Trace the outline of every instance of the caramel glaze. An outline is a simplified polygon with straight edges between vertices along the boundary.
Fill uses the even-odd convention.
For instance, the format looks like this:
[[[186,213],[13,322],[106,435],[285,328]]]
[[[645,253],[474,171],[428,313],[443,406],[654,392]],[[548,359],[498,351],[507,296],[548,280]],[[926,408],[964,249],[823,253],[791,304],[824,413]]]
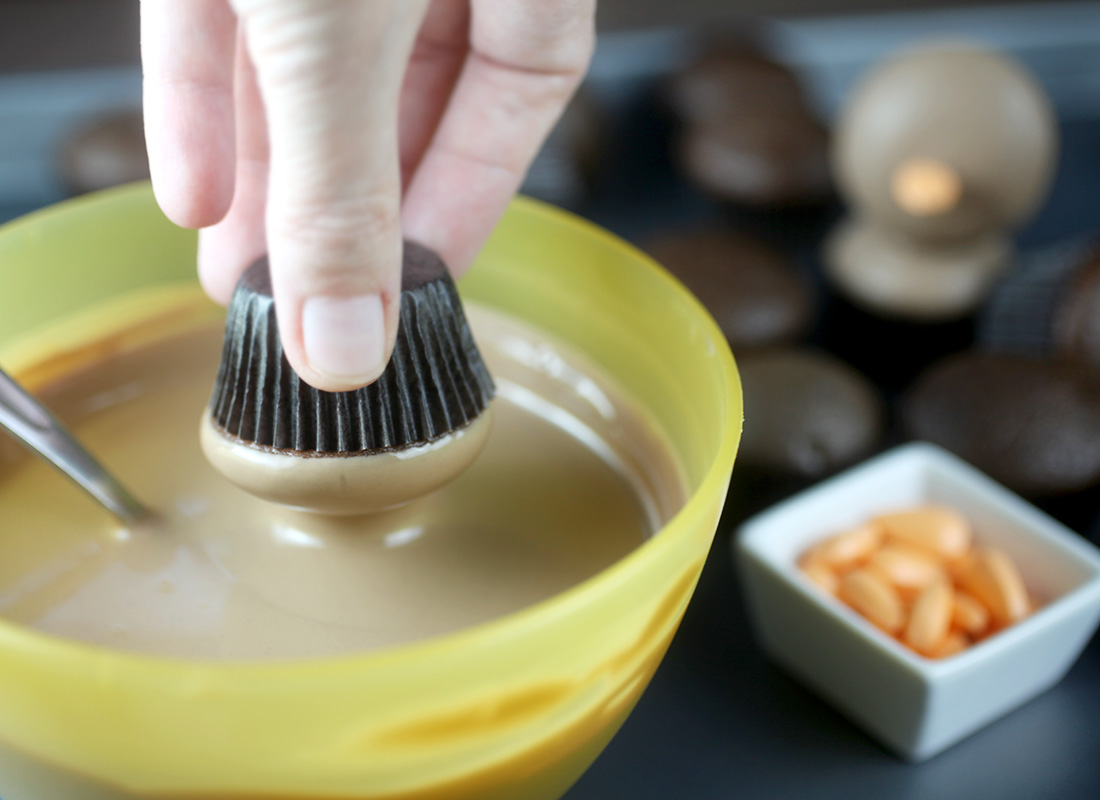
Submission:
[[[0,447],[0,616],[53,634],[130,651],[194,659],[243,660],[310,657],[370,650],[455,631],[521,609],[575,585],[627,555],[672,516],[685,499],[684,481],[669,448],[643,413],[585,359],[512,318],[472,306],[470,320],[500,390],[484,449],[472,466],[450,484],[401,508],[366,517],[327,517],[284,509],[258,499],[229,483],[207,464],[194,431],[218,361],[222,332],[216,323],[149,344],[75,371],[46,388],[42,396],[143,501],[158,511],[153,523],[125,529],[44,465]]]

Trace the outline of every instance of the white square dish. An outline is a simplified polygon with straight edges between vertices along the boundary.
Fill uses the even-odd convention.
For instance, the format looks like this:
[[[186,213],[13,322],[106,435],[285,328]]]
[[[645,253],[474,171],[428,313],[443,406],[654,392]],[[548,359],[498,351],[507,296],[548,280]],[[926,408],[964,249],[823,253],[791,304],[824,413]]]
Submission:
[[[1056,684],[1073,664],[1100,623],[1100,549],[948,452],[930,444],[916,443],[894,449],[758,514],[739,528],[733,547],[756,637],[769,656],[896,753],[909,761],[924,761]],[[1003,549],[1019,567],[1037,609],[1032,615],[951,657],[933,661],[916,654],[809,581],[798,569],[797,559],[812,544],[880,513],[929,503],[950,506],[964,514],[973,525],[975,541]]]

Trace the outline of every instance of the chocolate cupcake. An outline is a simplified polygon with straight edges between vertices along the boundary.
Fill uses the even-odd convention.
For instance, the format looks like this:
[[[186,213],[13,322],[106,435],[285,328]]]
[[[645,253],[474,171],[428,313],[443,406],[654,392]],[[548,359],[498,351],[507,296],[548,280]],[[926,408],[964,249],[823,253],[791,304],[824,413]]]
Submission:
[[[1094,251],[1076,270],[1071,280],[1063,287],[1054,312],[1053,335],[1054,353],[1064,358],[1083,364],[1094,370],[1100,371],[1100,251]]]
[[[869,381],[845,363],[825,353],[803,349],[782,349],[750,355],[738,360],[744,395],[745,425],[738,458],[740,463],[776,476],[807,481],[819,479],[872,453],[878,445],[884,431],[885,415],[883,403],[877,391]]]
[[[425,247],[405,242],[400,323],[391,363],[374,384],[351,392],[323,392],[305,383],[291,368],[281,348],[266,257],[253,264],[242,276],[229,307],[222,360],[203,429],[203,446],[208,458],[226,477],[252,493],[290,506],[329,513],[362,513],[398,505],[435,488],[456,476],[477,455],[488,431],[488,408],[495,389],[467,324],[455,286],[444,263]]]
[[[669,79],[663,87],[664,102],[682,123],[697,124],[746,116],[783,114],[800,115],[805,113],[806,99],[797,75],[789,68],[757,51],[734,45],[709,50],[693,63]]]
[[[828,135],[823,126],[808,115],[758,114],[694,125],[683,133],[678,146],[679,162],[686,178],[706,193],[718,199],[758,207],[790,206],[821,201],[829,195],[831,186],[828,164]]]
[[[58,175],[71,194],[81,194],[149,178],[149,166],[145,142],[142,116],[140,110],[107,115],[78,130],[64,141],[58,154]]]
[[[1100,252],[1094,235],[1069,239],[1024,254],[993,290],[979,317],[978,340],[983,348],[992,351],[1058,359],[1079,363],[1094,370],[1100,370]]]
[[[1057,357],[1056,331],[1077,315],[1071,309],[1076,299],[1075,281],[1079,270],[1088,263],[1096,245],[1094,237],[1076,237],[1019,254],[1009,270],[993,287],[977,318],[976,343],[981,350],[1039,357]],[[1066,325],[1068,334],[1076,324]]]
[[[813,319],[813,298],[809,285],[781,254],[753,238],[721,229],[704,229],[666,236],[651,243],[645,248],[651,255],[684,283],[704,304],[713,315],[735,351],[791,342],[805,333]]]
[[[927,440],[945,447],[1017,492],[1032,497],[1072,493],[1100,482],[1100,382],[1080,366],[1019,356],[970,352],[954,355],[931,367],[908,392],[902,404],[902,419],[906,432],[914,438]]]
[[[684,178],[707,194],[735,206],[757,210],[812,205],[827,198],[832,191],[828,163],[828,135],[811,108],[796,73],[748,44],[724,42],[710,46],[698,60],[668,80],[664,87],[665,104],[679,121],[680,129],[674,152]]]

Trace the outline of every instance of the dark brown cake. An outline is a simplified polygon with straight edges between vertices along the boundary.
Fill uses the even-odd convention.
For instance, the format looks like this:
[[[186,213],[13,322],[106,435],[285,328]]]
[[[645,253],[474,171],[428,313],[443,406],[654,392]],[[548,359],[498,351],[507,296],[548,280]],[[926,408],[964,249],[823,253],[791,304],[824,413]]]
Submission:
[[[808,285],[785,258],[773,249],[751,237],[719,229],[704,229],[666,236],[651,243],[646,249],[654,258],[682,281],[703,303],[715,318],[735,351],[793,341],[805,333],[813,318],[813,298]]]
[[[149,168],[141,111],[115,113],[101,118],[78,130],[64,141],[58,155],[58,170],[60,179],[71,193],[78,194],[99,190],[129,182],[149,179]]]
[[[685,69],[670,78],[664,87],[665,102],[683,123],[692,124],[732,119],[759,114],[803,114],[806,102],[798,77],[792,70],[760,53],[743,47],[728,47],[710,49]]]
[[[753,354],[739,360],[744,395],[745,427],[738,458],[746,465],[779,476],[813,479],[822,477],[869,455],[878,445],[884,429],[884,412],[882,400],[870,382],[843,362],[822,352],[802,349],[782,349]]]
[[[945,358],[922,375],[903,401],[903,423],[910,437],[931,441],[952,451],[1018,493],[1034,497],[1070,493],[1100,482],[1100,386],[1094,376],[1079,366],[1018,356],[989,354],[972,351]]]
[[[1100,252],[1094,251],[1089,258],[1077,268],[1073,277],[1062,289],[1054,314],[1054,349],[1058,355],[1083,364],[1100,372]]]
[[[828,135],[810,105],[796,72],[762,52],[759,42],[729,39],[712,42],[698,59],[665,82],[663,89],[665,103],[680,124],[674,155],[686,180],[715,198],[739,206],[767,209],[809,205],[827,198],[832,188],[828,164]]]
[[[718,199],[754,206],[788,206],[820,201],[830,193],[831,181],[828,165],[828,135],[823,126],[807,115],[758,114],[694,125],[682,133],[679,145],[679,162],[687,180]]]

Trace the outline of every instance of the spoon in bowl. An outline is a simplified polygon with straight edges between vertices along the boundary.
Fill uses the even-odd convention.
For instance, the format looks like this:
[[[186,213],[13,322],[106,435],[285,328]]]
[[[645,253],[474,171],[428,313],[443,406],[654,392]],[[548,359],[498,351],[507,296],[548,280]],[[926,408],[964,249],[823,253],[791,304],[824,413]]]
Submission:
[[[0,427],[6,430],[29,449],[36,453],[66,475],[109,511],[125,523],[133,523],[147,516],[148,512],[74,437],[56,418],[4,371],[0,369]]]

